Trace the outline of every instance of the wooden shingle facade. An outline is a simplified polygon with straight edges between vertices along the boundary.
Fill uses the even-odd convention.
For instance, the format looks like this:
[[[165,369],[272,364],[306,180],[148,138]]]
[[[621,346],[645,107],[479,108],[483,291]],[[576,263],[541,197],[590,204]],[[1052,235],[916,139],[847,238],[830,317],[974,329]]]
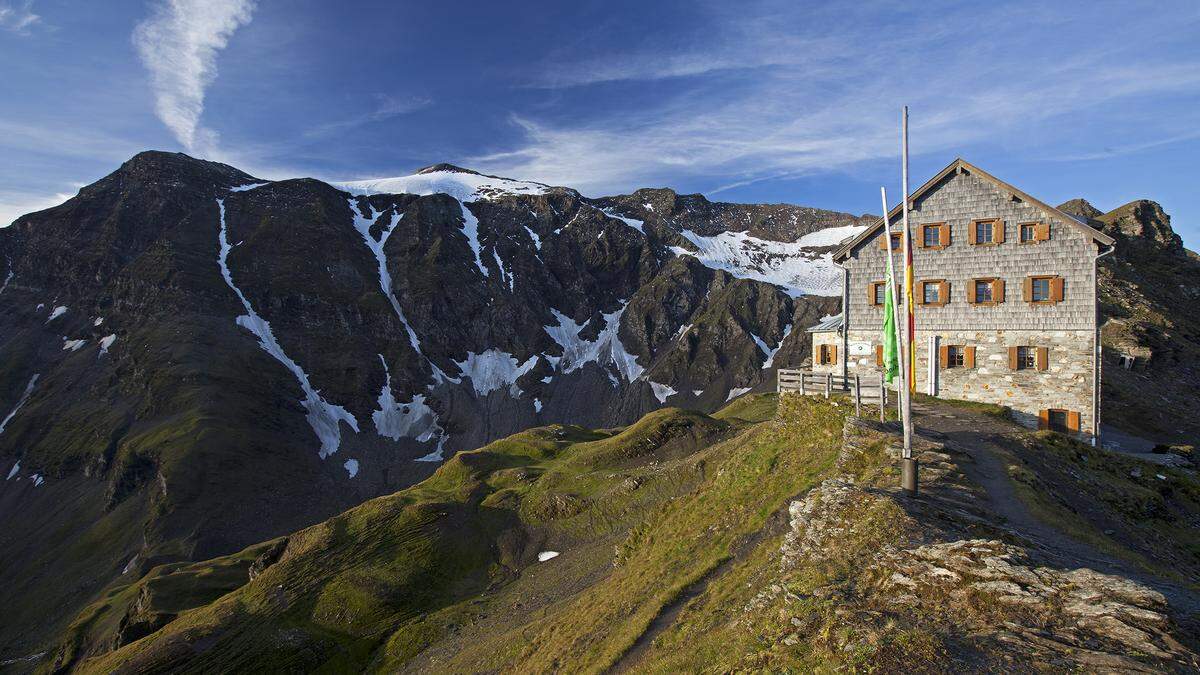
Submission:
[[[915,279],[917,391],[950,398],[997,403],[1010,406],[1021,423],[1077,433],[1095,439],[1099,410],[1096,259],[1112,251],[1113,239],[964,161],[958,159],[909,196]],[[813,365],[817,368],[847,374],[879,372],[883,316],[882,289],[887,270],[882,218],[876,225],[844,244],[833,257],[846,272],[843,294],[843,324],[837,335],[839,359]],[[898,248],[901,212],[899,205],[887,216]]]

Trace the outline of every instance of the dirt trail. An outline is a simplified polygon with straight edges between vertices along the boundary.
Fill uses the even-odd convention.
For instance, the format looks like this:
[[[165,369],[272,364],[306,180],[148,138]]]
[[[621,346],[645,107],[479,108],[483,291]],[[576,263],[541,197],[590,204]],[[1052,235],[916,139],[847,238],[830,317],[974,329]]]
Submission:
[[[914,425],[918,430],[943,435],[946,441],[969,456],[972,461],[962,463],[960,467],[969,480],[984,488],[987,508],[1002,517],[1008,527],[1040,548],[1049,558],[1065,567],[1088,567],[1097,571],[1129,578],[1156,589],[1164,595],[1173,609],[1191,617],[1200,616],[1200,595],[1171,581],[1165,580],[1109,555],[1036,518],[1019,498],[1008,474],[1005,445],[1013,442],[1012,434],[1023,429],[1013,423],[990,416],[935,402],[913,403]]]

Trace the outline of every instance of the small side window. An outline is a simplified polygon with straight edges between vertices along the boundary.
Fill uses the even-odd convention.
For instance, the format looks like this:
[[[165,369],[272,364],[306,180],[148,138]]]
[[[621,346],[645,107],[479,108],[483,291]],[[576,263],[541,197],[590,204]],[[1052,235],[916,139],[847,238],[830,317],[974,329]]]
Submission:
[[[1020,227],[1019,239],[1021,243],[1031,243],[1037,241],[1037,234],[1036,229],[1037,225],[1034,223],[1022,223]]]

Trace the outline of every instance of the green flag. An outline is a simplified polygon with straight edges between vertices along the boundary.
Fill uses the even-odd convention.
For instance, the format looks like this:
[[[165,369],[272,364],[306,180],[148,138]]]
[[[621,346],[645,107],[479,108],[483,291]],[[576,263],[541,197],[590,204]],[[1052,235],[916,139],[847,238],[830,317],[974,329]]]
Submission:
[[[897,333],[895,323],[894,294],[890,275],[886,282],[885,295],[883,334],[883,360],[884,378],[889,385],[899,374],[899,354],[897,342]]]

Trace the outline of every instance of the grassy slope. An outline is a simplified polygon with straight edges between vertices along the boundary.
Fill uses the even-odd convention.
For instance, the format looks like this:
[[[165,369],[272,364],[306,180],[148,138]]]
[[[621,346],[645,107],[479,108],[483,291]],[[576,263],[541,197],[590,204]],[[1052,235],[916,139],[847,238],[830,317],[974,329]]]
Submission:
[[[406,668],[598,671],[615,662],[677,593],[727,559],[735,543],[761,528],[771,514],[830,472],[839,447],[843,410],[820,400],[790,402],[782,425],[776,417],[774,396],[742,397],[714,417],[673,409],[661,410],[616,433],[555,426],[530,430],[452,459],[421,485],[375,500],[287,538],[280,560],[247,584],[243,572],[271,543],[224,558],[159,570],[130,587],[118,588],[79,616],[58,654],[83,656],[106,643],[121,624],[171,621],[154,634],[75,665],[92,673],[121,669],[195,671],[273,669],[393,671]],[[539,550],[561,551],[561,556],[547,563],[535,562]]]

